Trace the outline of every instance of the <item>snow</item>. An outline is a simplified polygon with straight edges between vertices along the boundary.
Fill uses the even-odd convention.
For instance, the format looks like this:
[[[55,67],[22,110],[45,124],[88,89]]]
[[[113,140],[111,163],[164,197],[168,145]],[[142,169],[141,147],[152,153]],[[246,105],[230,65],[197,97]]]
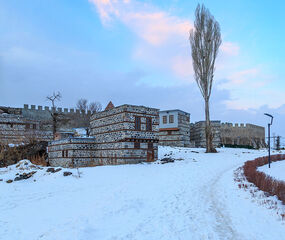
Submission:
[[[280,180],[285,181],[285,160],[282,161],[272,162],[269,169],[268,165],[265,165],[258,168],[258,171],[264,172],[265,174],[270,176],[278,180]]]
[[[159,147],[159,158],[170,157],[177,159],[174,163],[160,164],[160,162],[131,165],[107,166],[80,169],[80,179],[76,169],[67,169],[74,174],[63,178],[64,169],[56,173],[47,173],[45,168],[39,169],[30,179],[14,182],[9,184],[4,181],[14,178],[16,173],[34,168],[30,163],[20,163],[28,168],[22,171],[14,165],[7,168],[0,169],[0,176],[3,180],[0,184],[0,239],[13,239],[22,240],[27,239],[58,240],[137,240],[232,239],[283,239],[285,235],[284,221],[280,221],[274,212],[256,203],[248,192],[239,189],[233,178],[233,172],[246,161],[268,154],[265,150],[230,149],[221,148],[217,154],[205,154],[203,149]]]

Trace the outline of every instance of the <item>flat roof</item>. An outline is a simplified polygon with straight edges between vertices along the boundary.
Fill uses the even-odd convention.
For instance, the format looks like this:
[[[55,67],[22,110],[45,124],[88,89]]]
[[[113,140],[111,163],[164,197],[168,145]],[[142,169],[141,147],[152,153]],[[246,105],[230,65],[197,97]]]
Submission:
[[[174,109],[170,110],[163,110],[158,113],[169,112],[182,112],[190,115],[190,113],[184,111],[179,109]]]

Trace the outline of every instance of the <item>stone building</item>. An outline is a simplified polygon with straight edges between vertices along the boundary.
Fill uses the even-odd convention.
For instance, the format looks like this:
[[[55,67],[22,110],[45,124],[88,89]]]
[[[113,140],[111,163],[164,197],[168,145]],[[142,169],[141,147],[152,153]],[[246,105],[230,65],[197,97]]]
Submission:
[[[40,122],[35,120],[24,118],[23,116],[19,115],[12,114],[8,114],[3,111],[0,115],[0,144],[15,144],[28,143],[34,140],[44,141],[48,141],[52,139],[52,131],[42,131],[40,127]]]
[[[175,110],[170,110],[160,111],[159,114],[159,145],[166,146],[186,147],[190,147],[191,146],[190,141],[190,114],[186,112],[177,109]]]
[[[112,104],[108,104],[108,108],[104,111],[96,113],[92,116],[90,124],[91,130],[90,135],[93,139],[87,138],[72,138],[49,142],[49,161],[51,166],[68,166],[72,167],[79,166],[94,166],[112,164],[122,164],[146,162],[151,162],[157,160],[158,148],[158,136],[159,130],[158,126],[159,114],[159,110],[142,106],[126,105],[122,105],[115,108]]]
[[[111,107],[109,103],[106,111],[96,113],[92,115],[90,125],[91,131],[90,135],[95,137],[97,145],[97,156],[104,164],[113,163],[118,164],[129,163],[150,162],[157,159],[158,141],[158,130],[159,110],[142,106],[127,105],[123,105],[116,107]]]
[[[214,147],[223,146],[249,147],[256,148],[261,148],[266,146],[265,141],[265,128],[263,127],[251,124],[240,124],[225,123],[221,123],[221,121],[211,121],[212,130],[214,135],[213,142]],[[201,121],[191,125],[190,140],[194,143],[195,147],[206,147],[205,128],[205,121]]]
[[[205,130],[206,122],[204,121],[201,121],[191,124],[190,131],[190,140],[194,147],[206,147],[206,141]],[[221,121],[211,121],[211,124],[213,136],[213,146],[216,147],[220,146],[220,131]]]
[[[48,149],[48,158],[50,166],[73,167],[83,167],[100,165],[96,156],[96,148],[97,146],[94,138],[67,138],[65,139],[57,140],[49,142]]]

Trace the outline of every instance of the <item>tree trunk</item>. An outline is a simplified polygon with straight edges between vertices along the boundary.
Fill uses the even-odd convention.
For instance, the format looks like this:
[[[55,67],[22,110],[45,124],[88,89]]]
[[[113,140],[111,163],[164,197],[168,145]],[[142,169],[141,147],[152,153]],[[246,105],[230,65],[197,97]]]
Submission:
[[[55,115],[53,114],[52,118],[53,122],[53,140],[55,140],[55,135],[57,131],[57,119]]]
[[[205,100],[205,114],[206,124],[205,128],[206,144],[206,153],[215,153],[217,152],[215,148],[214,148],[212,143],[213,137],[212,131],[211,130],[211,126],[209,110],[209,100]]]

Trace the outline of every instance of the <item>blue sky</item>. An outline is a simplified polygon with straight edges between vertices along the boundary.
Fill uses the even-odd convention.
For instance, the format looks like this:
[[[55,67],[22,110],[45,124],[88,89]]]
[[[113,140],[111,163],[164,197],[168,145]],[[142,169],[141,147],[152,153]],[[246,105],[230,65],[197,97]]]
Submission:
[[[126,103],[144,105],[165,109],[178,108],[190,112],[194,122],[203,119],[203,100],[193,78],[188,32],[193,26],[195,8],[198,2],[205,4],[220,23],[223,41],[217,61],[214,87],[211,102],[211,118],[235,122],[248,122],[265,125],[267,121],[263,114],[266,110],[276,116],[275,133],[285,135],[283,124],[285,117],[285,83],[283,79],[285,72],[284,22],[282,12],[285,6],[284,1],[212,1],[197,1],[159,0],[153,1],[115,0],[51,0],[47,1],[27,0],[0,0],[0,105],[21,106],[25,103],[40,105],[47,105],[45,97],[55,91],[61,91],[63,97],[59,105],[63,107],[74,107],[79,98],[84,97],[91,101],[100,101],[104,106],[110,99],[117,105]]]

